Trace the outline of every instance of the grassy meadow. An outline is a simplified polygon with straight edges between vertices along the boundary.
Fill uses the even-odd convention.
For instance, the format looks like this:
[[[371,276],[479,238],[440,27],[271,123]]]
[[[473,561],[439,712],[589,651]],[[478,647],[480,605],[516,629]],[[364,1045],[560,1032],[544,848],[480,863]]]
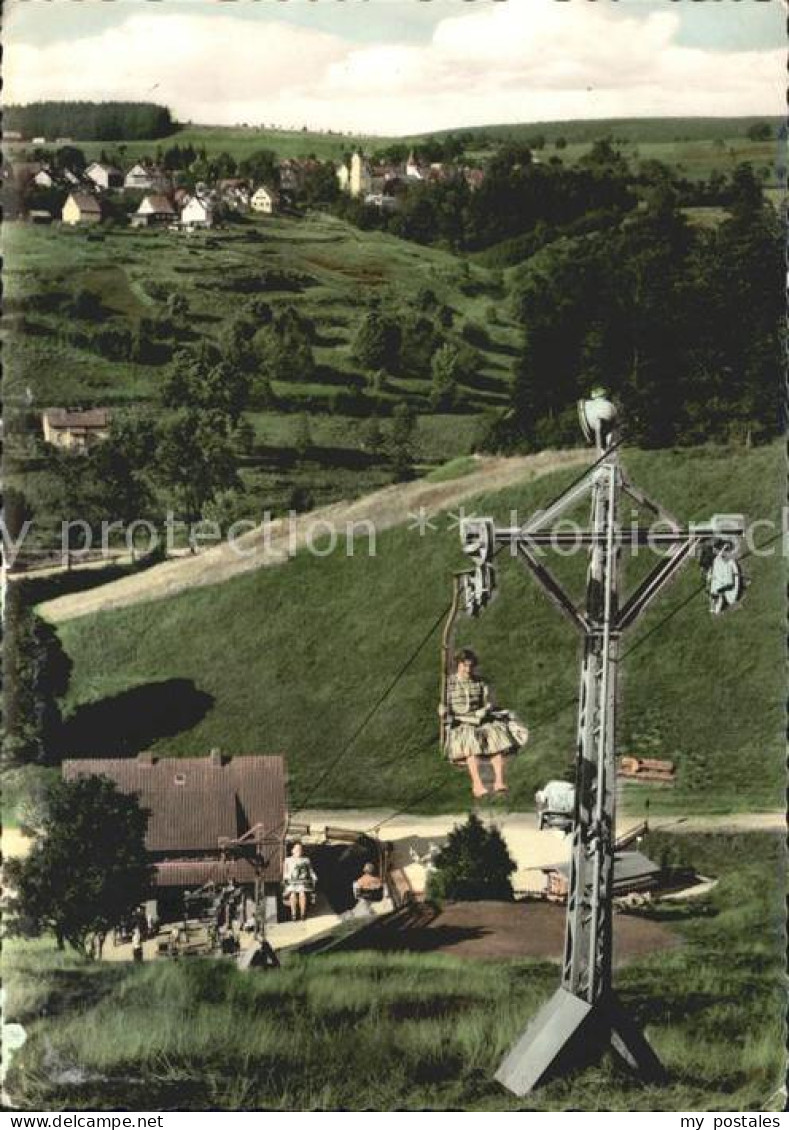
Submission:
[[[28,298],[47,292],[68,297],[83,288],[100,298],[107,316],[133,328],[141,317],[156,317],[166,306],[160,295],[176,293],[187,299],[189,311],[176,343],[183,346],[218,339],[246,299],[233,288],[258,271],[273,280],[261,297],[275,310],[291,305],[314,324],[315,373],[310,381],[273,382],[274,406],[252,405],[246,415],[256,436],[251,454],[243,458],[240,475],[247,494],[249,514],[287,509],[294,489],[301,488],[313,506],[365,493],[392,480],[387,455],[366,449],[365,438],[370,405],[363,402],[367,376],[352,355],[353,338],[373,296],[385,307],[414,308],[419,287],[429,286],[453,314],[448,339],[462,344],[465,326],[483,327],[484,340],[476,347],[482,364],[471,383],[460,388],[461,402],[452,413],[431,411],[429,373],[392,375],[375,394],[384,438],[391,425],[386,415],[397,402],[408,401],[419,414],[414,442],[416,462],[427,469],[473,450],[489,410],[504,407],[520,335],[507,302],[502,273],[462,262],[447,252],[418,246],[381,233],[362,232],[333,217],[315,214],[302,218],[266,218],[192,237],[170,232],[109,229],[99,241],[83,231],[39,228],[20,223],[6,224],[6,293],[9,311],[24,305]],[[66,313],[26,312],[24,333],[7,326],[5,349],[8,395],[32,394],[31,412],[49,405],[154,406],[167,366],[110,360],[64,339]],[[36,504],[40,478],[35,458],[23,465],[26,492]],[[298,449],[306,418],[309,428],[310,450]]]
[[[232,283],[257,271],[270,273],[274,278],[257,294],[274,308],[290,304],[315,322],[315,357],[319,375],[315,384],[290,383],[274,392],[308,400],[328,412],[332,391],[364,384],[364,372],[351,358],[350,342],[373,294],[384,304],[413,301],[421,287],[428,286],[452,309],[458,335],[467,321],[485,323],[489,307],[495,307],[496,321],[485,324],[490,340],[480,344],[483,360],[478,387],[466,389],[472,410],[502,404],[518,330],[507,308],[501,272],[463,263],[451,253],[406,242],[384,233],[361,231],[335,217],[315,213],[302,219],[281,217],[251,218],[242,225],[190,236],[178,232],[110,229],[98,241],[85,231],[9,224],[6,230],[6,288],[12,305],[44,291],[60,290],[68,296],[83,287],[100,298],[109,315],[133,321],[163,312],[161,294],[180,293],[189,302],[188,331],[183,340],[216,339],[243,302]],[[114,404],[155,397],[157,368],[113,362],[58,342],[58,314],[34,314],[25,335],[10,334],[10,369],[30,382],[36,404],[73,402]],[[424,400],[429,390],[427,380],[413,389],[393,377],[384,395],[396,399],[410,392]]]
[[[65,622],[58,630],[73,667],[65,708],[68,718],[64,753],[114,756],[148,747],[167,755],[196,755],[216,746],[228,753],[284,754],[288,761],[292,805],[389,806],[415,811],[458,811],[468,796],[465,775],[448,767],[438,752],[439,619],[448,605],[451,573],[466,566],[451,515],[439,514],[425,537],[404,526],[377,534],[374,557],[363,534],[348,557],[343,532],[333,553],[318,557],[304,552],[288,563],[154,602]],[[742,606],[725,617],[710,617],[698,569],[692,564],[625,638],[621,666],[620,750],[624,754],[669,758],[679,765],[676,787],[625,790],[625,805],[637,812],[648,794],[654,810],[722,812],[781,808],[784,788],[783,739],[785,709],[783,607],[784,565],[775,540],[769,555],[744,562],[751,583]],[[531,741],[509,774],[514,808],[530,808],[536,787],[567,769],[573,756],[579,639],[517,562],[500,555],[500,594],[478,622],[460,619],[456,643],[474,645],[501,702],[517,710],[531,728]],[[623,462],[632,480],[685,521],[738,512],[779,523],[785,456],[778,444],[755,450],[716,448],[652,452],[624,451]],[[522,520],[558,493],[575,476],[564,470],[467,504],[466,513],[489,514],[508,524],[513,509]],[[581,554],[553,562],[559,575],[581,596],[585,558]],[[632,585],[656,559],[642,554],[626,568]],[[390,690],[353,744],[347,745],[370,706]],[[446,474],[463,474],[463,461],[448,466]],[[760,529],[755,544],[766,542],[771,533]]]
[[[6,1086],[24,1109],[67,1109],[462,1110],[774,1110],[784,1068],[784,912],[779,880],[786,848],[779,835],[695,836],[662,834],[646,846],[652,856],[688,861],[720,881],[708,895],[685,904],[656,904],[643,913],[671,925],[683,944],[633,961],[616,974],[617,991],[645,1031],[669,1073],[665,1086],[642,1087],[607,1058],[573,1077],[560,1078],[521,1101],[505,1091],[491,1078],[506,1050],[557,984],[558,965],[537,961],[473,962],[441,955],[359,953],[286,958],[279,973],[242,975],[228,963],[203,959],[144,965],[93,964],[57,951],[49,941],[6,943],[4,955],[9,1019],[26,1025],[29,1041],[15,1059]]]
[[[73,142],[89,160],[99,159],[101,151],[114,153],[130,164],[143,157],[154,157],[159,149],[163,151],[176,144],[185,147],[191,144],[196,150],[204,146],[209,158],[224,152],[229,154],[239,161],[262,149],[272,150],[281,158],[294,158],[312,155],[321,160],[339,160],[358,146],[367,151],[389,143],[389,139],[367,135],[320,132],[297,129],[281,129],[252,126],[222,126],[189,123],[183,125],[171,134],[163,138],[120,141],[85,141]],[[4,143],[11,153],[31,148],[30,142]]]

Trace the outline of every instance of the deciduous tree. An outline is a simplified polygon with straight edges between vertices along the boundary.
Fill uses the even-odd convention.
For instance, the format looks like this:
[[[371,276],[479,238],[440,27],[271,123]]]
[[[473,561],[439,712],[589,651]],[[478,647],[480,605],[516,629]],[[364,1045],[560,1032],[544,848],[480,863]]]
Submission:
[[[149,813],[141,808],[136,797],[120,793],[115,784],[104,777],[89,776],[69,782],[57,780],[48,791],[41,833],[26,858],[12,861],[10,883],[15,892],[13,914],[16,930],[31,935],[52,931],[61,947],[67,943],[86,957],[100,956],[104,936],[143,901],[153,876],[144,843]]]

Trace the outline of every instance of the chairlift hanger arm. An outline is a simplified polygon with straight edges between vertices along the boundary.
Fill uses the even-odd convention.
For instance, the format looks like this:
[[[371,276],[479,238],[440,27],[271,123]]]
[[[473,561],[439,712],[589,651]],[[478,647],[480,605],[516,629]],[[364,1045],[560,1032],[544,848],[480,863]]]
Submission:
[[[712,522],[696,524],[689,528],[653,529],[644,526],[616,529],[613,542],[615,548],[625,548],[648,547],[658,549],[670,548],[679,543],[690,542],[694,544],[707,539],[732,537],[739,538],[744,532],[743,524],[724,524]],[[517,527],[503,527],[495,529],[495,543],[500,546],[528,543],[533,547],[545,546],[559,549],[584,548],[605,544],[608,537],[607,532],[584,529],[568,530],[543,530],[527,532]]]
[[[544,510],[537,511],[523,526],[514,528],[512,533],[522,535],[526,534],[531,535],[553,522],[591,491],[593,483],[594,470],[590,470],[583,478],[570,487]],[[497,541],[499,532],[504,531],[497,531]]]
[[[621,485],[623,492],[639,505],[649,510],[659,518],[677,530],[681,529],[681,523],[664,507],[652,499],[643,491],[630,482],[623,473],[621,479]]]
[[[528,543],[531,547],[546,547],[558,549],[589,548],[598,545],[604,545],[610,540],[606,530],[597,531],[586,529],[565,530],[549,529],[525,533],[522,529],[510,527],[495,530],[496,545],[520,545]],[[643,526],[624,530],[620,529],[614,533],[613,544],[616,548],[652,545],[657,547],[674,544],[682,534],[672,531],[651,531]]]
[[[535,512],[532,516],[519,530],[523,533],[531,533],[541,529],[548,523],[552,522],[591,490],[595,480],[595,473],[601,464],[608,462],[621,445],[621,439],[613,443],[604,451],[600,453],[598,457],[584,473],[564,490],[550,505],[547,510]]]
[[[689,539],[675,545],[673,552],[654,568],[631,595],[620,611],[617,621],[618,630],[623,631],[629,628],[666,586],[687,563],[700,539]]]
[[[578,610],[548,569],[537,559],[528,543],[528,539],[519,539],[517,546],[522,562],[533,574],[542,586],[553,603],[573,624],[581,633],[586,633],[589,628],[588,620]]]

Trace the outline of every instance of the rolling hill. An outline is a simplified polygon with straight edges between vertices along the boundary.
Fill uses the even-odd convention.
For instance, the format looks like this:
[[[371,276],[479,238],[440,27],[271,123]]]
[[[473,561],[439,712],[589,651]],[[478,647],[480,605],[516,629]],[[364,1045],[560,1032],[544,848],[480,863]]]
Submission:
[[[613,136],[631,157],[677,163],[690,178],[709,176],[713,169],[728,173],[738,160],[770,167],[777,164],[780,133],[785,124],[782,118],[754,117],[627,118],[495,124],[425,132],[402,137],[307,130],[289,130],[253,125],[223,126],[195,123],[182,124],[166,138],[124,141],[86,141],[78,144],[89,160],[99,159],[100,153],[119,150],[118,157],[127,162],[150,156],[173,145],[204,147],[208,158],[227,152],[239,162],[260,149],[270,149],[280,158],[297,158],[312,155],[321,160],[340,160],[357,147],[368,153],[396,144],[417,145],[429,138],[443,138],[450,134],[467,138],[468,158],[484,157],[486,150],[507,142],[527,143],[541,136],[552,153],[558,138],[568,144],[558,155],[571,164],[598,139]],[[753,141],[747,138],[748,128],[758,123],[769,123],[774,133],[773,141]],[[30,142],[3,142],[11,155],[31,150]],[[782,177],[775,173],[775,184],[782,184]]]

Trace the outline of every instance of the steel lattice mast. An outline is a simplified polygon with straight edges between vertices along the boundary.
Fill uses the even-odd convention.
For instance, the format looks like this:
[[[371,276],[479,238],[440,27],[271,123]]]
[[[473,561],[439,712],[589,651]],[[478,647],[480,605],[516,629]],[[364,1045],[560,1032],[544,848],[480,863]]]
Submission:
[[[473,615],[486,605],[496,585],[491,561],[498,549],[509,547],[542,585],[552,602],[575,626],[583,637],[575,758],[575,806],[561,986],[530,1023],[498,1069],[496,1079],[520,1096],[538,1086],[549,1074],[578,1065],[609,1046],[645,1080],[659,1080],[663,1069],[649,1044],[618,1001],[612,986],[613,929],[612,908],[616,804],[616,733],[617,683],[620,639],[705,540],[723,536],[739,538],[745,530],[742,516],[720,516],[684,530],[672,515],[628,482],[620,463],[613,406],[600,396],[582,405],[584,432],[596,441],[599,458],[587,474],[521,527],[498,527],[489,519],[469,519],[460,530],[464,550],[476,564],[475,572],[463,575],[466,610]],[[541,559],[543,547],[562,548],[570,544],[586,547],[589,559],[584,608],[578,609]],[[622,601],[621,553],[623,547],[650,547],[663,553],[661,559],[626,601]],[[651,528],[622,529],[618,512],[624,494],[658,520]],[[569,534],[555,527],[555,522],[586,497],[591,499],[590,529]]]

